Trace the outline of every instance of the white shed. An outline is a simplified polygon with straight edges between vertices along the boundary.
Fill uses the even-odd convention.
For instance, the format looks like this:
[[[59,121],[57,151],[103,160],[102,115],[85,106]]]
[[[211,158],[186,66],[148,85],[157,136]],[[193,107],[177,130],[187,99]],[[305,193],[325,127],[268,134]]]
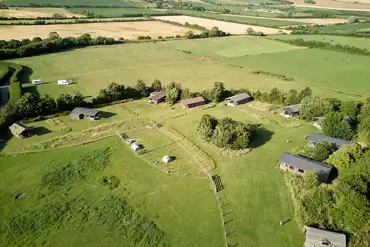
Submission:
[[[32,84],[34,85],[43,84],[44,82],[38,79],[36,80],[32,80]]]
[[[73,83],[69,80],[59,80],[57,81],[58,85],[69,85]]]
[[[164,156],[162,159],[162,160],[164,163],[168,163],[172,161],[173,159],[169,156]]]
[[[131,145],[131,149],[134,151],[140,150],[141,149],[140,145],[136,143],[132,143]]]

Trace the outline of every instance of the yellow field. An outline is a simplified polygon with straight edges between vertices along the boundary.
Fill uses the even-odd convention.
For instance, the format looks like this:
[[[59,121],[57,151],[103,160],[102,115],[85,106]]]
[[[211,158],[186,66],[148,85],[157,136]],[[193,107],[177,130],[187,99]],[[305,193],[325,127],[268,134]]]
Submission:
[[[291,1],[295,3],[295,6],[300,7],[318,8],[333,9],[342,9],[358,11],[370,11],[370,4],[354,3],[356,1],[346,0],[339,1],[323,0],[315,0],[316,4],[310,4],[304,3],[304,0],[293,0]]]
[[[228,32],[232,34],[245,34],[247,29],[251,28],[256,31],[260,31],[266,34],[277,34],[281,29],[272,28],[257,26],[242,24],[227,22],[215,20],[208,19],[196,17],[184,16],[160,16],[152,18],[163,20],[173,21],[178,22],[184,24],[187,22],[191,24],[197,24],[203,27],[210,29],[216,25],[221,31]],[[286,33],[290,33],[290,31],[282,30]]]
[[[126,39],[135,39],[139,36],[149,36],[156,38],[159,36],[164,36],[184,35],[187,31],[191,30],[196,33],[200,31],[155,21],[145,21],[143,22],[127,22],[105,23],[74,24],[44,25],[20,26],[12,25],[14,26],[0,26],[0,37],[4,40],[30,38],[37,37],[46,38],[50,32],[57,32],[61,37],[78,36],[88,33],[93,37],[102,36],[116,38],[122,37]]]
[[[8,17],[23,18],[27,18],[48,17],[52,17],[54,13],[62,14],[66,17],[73,17],[71,16],[79,17],[83,17],[82,15],[73,13],[68,11],[68,10],[61,8],[37,8],[19,7],[15,7],[17,8],[1,9],[0,10],[0,17]]]

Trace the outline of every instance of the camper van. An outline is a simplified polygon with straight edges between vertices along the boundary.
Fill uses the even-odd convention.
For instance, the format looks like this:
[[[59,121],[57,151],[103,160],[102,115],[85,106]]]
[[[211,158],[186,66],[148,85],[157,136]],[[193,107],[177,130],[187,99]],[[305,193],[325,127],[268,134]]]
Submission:
[[[71,80],[59,80],[57,81],[58,85],[69,85],[73,83]]]
[[[32,84],[34,85],[43,84],[44,82],[40,80],[32,80]]]

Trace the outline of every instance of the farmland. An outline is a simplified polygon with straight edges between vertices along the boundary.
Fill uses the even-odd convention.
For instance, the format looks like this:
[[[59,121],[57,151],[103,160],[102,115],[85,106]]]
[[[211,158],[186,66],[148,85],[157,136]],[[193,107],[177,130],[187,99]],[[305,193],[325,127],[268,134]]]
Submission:
[[[71,16],[79,17],[83,17],[83,15],[73,13],[65,9],[61,8],[37,8],[17,7],[19,8],[0,9],[0,17],[6,17],[11,18],[9,17],[22,18],[28,18],[47,17],[51,17],[55,14],[59,14],[64,16],[67,17],[73,17]]]
[[[82,0],[77,3],[73,0],[60,0],[56,1],[46,0],[36,0],[32,1],[33,4],[44,5],[49,5],[51,4],[55,6],[77,6],[75,5],[82,6],[113,6],[126,7],[133,6],[132,2],[120,0]],[[6,0],[6,5],[11,6],[29,6],[30,2],[31,1],[25,0]]]
[[[368,22],[364,23],[359,23],[340,25],[328,26],[322,27],[318,27],[314,29],[320,33],[328,33],[338,31],[357,31],[370,28],[370,23]]]
[[[304,3],[304,0],[292,0],[293,3],[298,7],[318,8],[327,9],[339,9],[346,10],[365,11],[369,11],[370,9],[370,5],[366,4],[347,2],[336,1],[326,0],[315,0],[316,4],[310,4]]]
[[[86,11],[93,12],[95,16],[110,17],[127,17],[131,16],[158,15],[164,15],[166,12],[153,9],[137,8],[90,8],[75,7],[71,8],[68,8],[68,10],[74,13],[80,13],[84,11]]]
[[[20,39],[37,37],[46,38],[50,32],[57,32],[61,37],[80,36],[88,32],[93,37],[102,36],[116,38],[124,37],[126,39],[135,39],[139,36],[150,36],[154,37],[163,36],[168,36],[183,35],[191,29],[154,21],[145,21],[143,22],[125,22],[103,23],[72,24],[39,25],[25,26],[19,26],[15,25],[9,26],[0,26],[0,33],[3,38],[7,39]]]

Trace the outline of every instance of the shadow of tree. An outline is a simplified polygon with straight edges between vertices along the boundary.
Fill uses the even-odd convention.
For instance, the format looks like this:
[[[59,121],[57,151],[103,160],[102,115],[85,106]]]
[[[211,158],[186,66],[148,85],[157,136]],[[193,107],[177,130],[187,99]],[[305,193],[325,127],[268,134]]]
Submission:
[[[118,114],[111,112],[100,111],[100,117],[103,118],[110,118]]]
[[[50,130],[45,127],[42,126],[38,127],[32,128],[32,133],[35,135],[40,136],[46,134],[51,133],[51,130]]]
[[[273,133],[272,131],[268,130],[261,126],[258,126],[257,128],[251,136],[252,141],[250,142],[249,147],[250,148],[256,148],[261,146],[268,142],[270,140],[271,140]]]

